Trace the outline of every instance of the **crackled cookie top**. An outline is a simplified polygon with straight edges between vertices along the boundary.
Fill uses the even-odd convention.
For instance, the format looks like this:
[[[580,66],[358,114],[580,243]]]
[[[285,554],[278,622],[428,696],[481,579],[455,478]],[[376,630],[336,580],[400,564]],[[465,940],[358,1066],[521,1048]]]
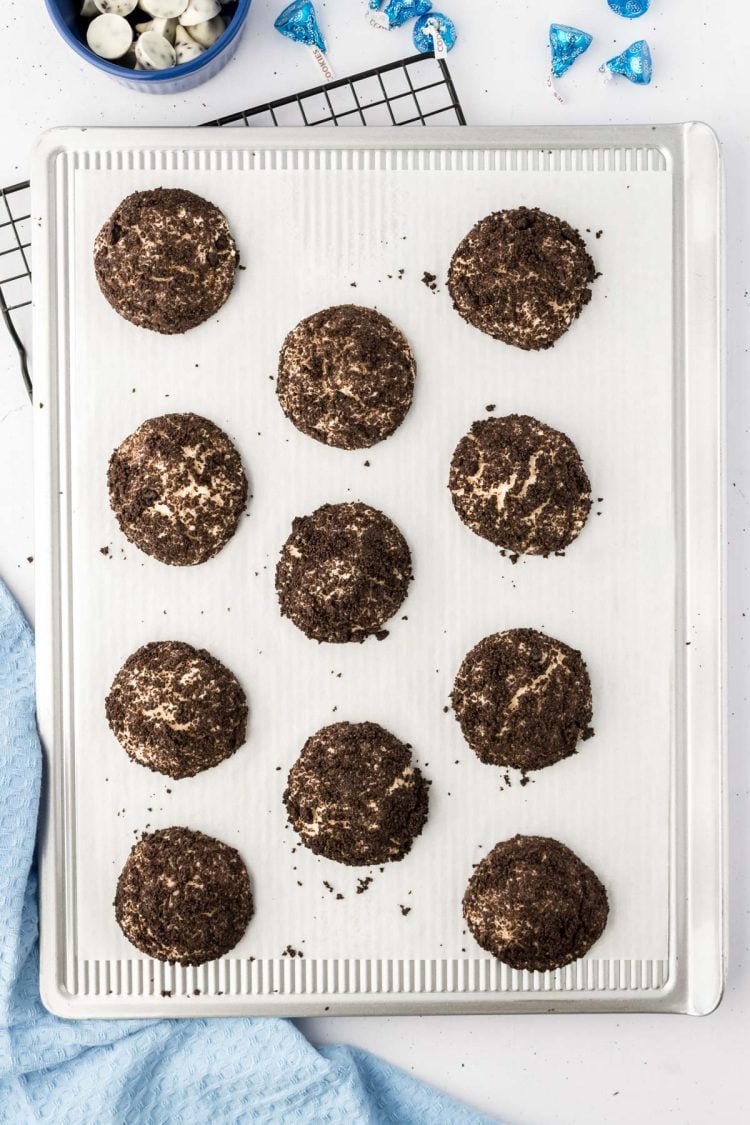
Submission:
[[[132,849],[118,880],[114,905],[117,921],[127,939],[146,956],[187,966],[201,964],[226,955],[241,939],[253,914],[253,900],[248,872],[238,852],[232,847],[204,833],[183,827],[171,827],[145,835]]]
[[[333,643],[365,640],[368,636],[381,633],[384,625],[397,611],[405,598],[412,573],[410,552],[401,532],[391,520],[380,511],[360,502],[321,506],[312,514],[294,519],[291,533],[281,552],[276,571],[276,586],[282,615],[287,616],[311,639]]]
[[[233,754],[245,741],[248,708],[243,690],[232,672],[208,652],[181,641],[150,642],[129,656],[115,678],[106,700],[106,713],[109,724],[118,741],[134,761],[175,779],[190,777],[216,765]]]
[[[309,738],[289,774],[284,800],[290,822],[305,845],[318,855],[352,866],[375,865],[402,859],[410,850],[414,839],[421,833],[427,817],[429,783],[412,761],[410,748],[378,724],[341,722],[323,728]]]
[[[300,431],[325,444],[348,450],[367,448],[386,438],[395,431],[404,419],[411,405],[416,369],[413,353],[404,335],[390,320],[373,309],[351,305],[342,305],[320,311],[301,321],[289,334],[283,344],[279,361],[277,392],[282,409]]]
[[[522,970],[551,971],[584,956],[604,931],[608,916],[608,902],[606,890],[594,872],[573,852],[559,841],[544,837],[517,835],[511,839],[497,844],[475,869],[468,883],[463,899],[463,913],[470,930],[479,945],[512,968]]]
[[[191,413],[165,415],[147,420],[112,453],[108,470],[110,503],[123,533],[145,553],[171,565],[194,565],[205,561],[217,553],[234,534],[247,499],[247,481],[238,452],[226,434],[210,420]]]
[[[213,316],[226,301],[232,289],[239,260],[237,249],[225,217],[215,205],[187,190],[158,188],[131,194],[123,200],[98,234],[94,246],[94,262],[97,279],[103,295],[119,315],[136,325],[164,334],[182,333]]]
[[[595,267],[581,235],[563,220],[535,208],[520,207],[493,213],[478,222],[457,247],[450,264],[448,284],[455,308],[466,321],[486,334],[525,350],[539,350],[551,347],[568,329],[591,298],[590,286],[597,276]]]
[[[476,421],[456,447],[450,468],[449,485],[454,506],[462,521],[479,536],[515,554],[547,555],[561,551],[577,537],[585,524],[591,506],[590,483],[577,449],[567,436],[530,416],[515,415]]]
[[[591,738],[592,698],[589,676],[580,652],[559,641],[533,629],[514,629],[485,637],[465,657],[457,674],[451,696],[453,708],[467,742],[482,762],[528,771],[541,769],[573,754],[580,739]]]

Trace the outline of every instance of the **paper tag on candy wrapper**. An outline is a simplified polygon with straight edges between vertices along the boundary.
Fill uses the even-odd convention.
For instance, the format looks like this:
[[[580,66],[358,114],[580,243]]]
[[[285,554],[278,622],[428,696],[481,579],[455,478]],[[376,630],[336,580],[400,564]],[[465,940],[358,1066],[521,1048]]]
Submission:
[[[374,29],[388,31],[390,28],[390,19],[384,10],[377,10],[379,7],[379,1],[372,0],[372,3],[368,1],[368,8],[365,14],[367,25]]]
[[[319,68],[326,82],[331,81],[335,76],[326,56],[317,45],[310,45],[308,48],[309,53]]]
[[[423,32],[431,38],[433,46],[432,48],[435,59],[447,59],[448,50],[445,42],[440,34],[438,22],[428,18],[423,27]]]

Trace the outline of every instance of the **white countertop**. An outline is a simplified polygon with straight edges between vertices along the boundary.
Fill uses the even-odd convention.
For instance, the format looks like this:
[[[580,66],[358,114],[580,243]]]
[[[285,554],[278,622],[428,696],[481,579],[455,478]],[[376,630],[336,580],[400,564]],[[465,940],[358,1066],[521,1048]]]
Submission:
[[[746,106],[750,66],[747,6],[740,0],[652,0],[652,11],[640,20],[627,22],[610,13],[605,0],[442,0],[437,6],[457,22],[461,41],[450,57],[451,70],[469,125],[705,120],[715,128],[724,144],[727,184],[729,662],[731,909],[729,980],[723,1003],[711,1017],[574,1016],[344,1018],[299,1021],[315,1043],[343,1041],[368,1048],[474,1106],[516,1125],[629,1123],[697,1125],[717,1121],[727,1125],[749,1119],[750,1097],[745,1074],[750,987],[750,893],[744,861],[750,860],[750,757],[744,732],[750,719],[747,692],[750,640],[744,621],[750,610],[750,448],[747,437],[750,420],[750,117]],[[318,83],[317,73],[304,51],[273,32],[272,23],[284,0],[256,0],[236,60],[214,80],[179,99],[135,95],[79,62],[54,31],[40,1],[6,0],[0,9],[2,73],[0,80],[0,185],[28,178],[28,153],[39,132],[54,125],[193,124]],[[33,557],[31,413],[10,341],[0,329],[0,573],[33,618]],[[318,12],[329,39],[331,62],[339,76],[412,54],[410,27],[385,34],[369,30],[364,21],[365,0],[318,0]],[[547,27],[551,20],[570,23],[594,33],[595,43],[560,85],[567,101],[558,105],[545,85]],[[651,88],[635,88],[621,79],[604,86],[595,68],[601,61],[643,36],[654,52],[655,79]]]

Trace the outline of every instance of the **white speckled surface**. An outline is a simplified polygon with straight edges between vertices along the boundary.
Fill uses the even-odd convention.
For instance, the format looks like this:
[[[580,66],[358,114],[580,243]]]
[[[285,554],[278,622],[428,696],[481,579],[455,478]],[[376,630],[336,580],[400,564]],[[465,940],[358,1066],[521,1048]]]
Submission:
[[[750,851],[747,672],[750,650],[744,615],[750,612],[748,510],[750,491],[750,382],[747,377],[750,342],[750,212],[745,205],[750,174],[750,122],[738,94],[747,81],[747,60],[736,44],[746,33],[746,6],[738,0],[713,5],[704,0],[654,0],[651,14],[634,23],[616,19],[603,0],[570,0],[562,11],[558,2],[509,0],[502,6],[503,40],[487,33],[499,7],[495,0],[446,0],[440,6],[456,19],[462,37],[449,62],[470,124],[621,122],[705,119],[716,128],[725,145],[728,198],[728,374],[730,827],[733,867],[729,981],[722,1007],[704,1021],[679,1017],[481,1017],[313,1020],[302,1024],[315,1041],[344,1040],[368,1047],[480,1108],[517,1125],[618,1125],[632,1122],[733,1125],[747,1118],[750,1102],[744,1074],[747,1013],[750,1002],[750,892],[742,860]],[[88,71],[59,40],[40,4],[8,0],[0,12],[3,41],[3,87],[13,95],[0,103],[0,181],[5,184],[27,177],[29,150],[40,129],[59,124],[188,124],[316,83],[317,76],[307,57],[271,30],[282,0],[255,0],[246,35],[233,66],[209,84],[178,100],[137,97]],[[0,571],[29,613],[33,612],[31,473],[31,415],[9,342],[0,334],[0,513]],[[361,16],[365,0],[317,0],[322,21],[331,26],[332,63],[341,74],[410,53],[408,29],[386,35],[368,31]],[[546,27],[550,19],[563,19],[596,33],[595,43],[562,84],[567,104],[555,104],[544,83]],[[602,90],[595,68],[599,61],[644,34],[652,42],[656,81],[647,91],[616,82]]]

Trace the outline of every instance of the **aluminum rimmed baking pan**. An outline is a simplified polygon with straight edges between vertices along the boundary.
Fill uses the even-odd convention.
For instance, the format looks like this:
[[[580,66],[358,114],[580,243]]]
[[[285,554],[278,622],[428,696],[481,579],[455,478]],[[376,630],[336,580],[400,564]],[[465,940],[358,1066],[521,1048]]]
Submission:
[[[65,1016],[636,1010],[708,1012],[720,999],[724,970],[724,798],[722,563],[722,175],[717,141],[705,125],[645,127],[306,131],[62,130],[45,135],[36,152],[33,180],[36,396],[39,723],[46,754],[41,896],[41,987],[46,1005]],[[287,772],[308,734],[334,719],[374,719],[408,742],[432,786],[428,824],[405,860],[374,871],[366,893],[357,894],[359,869],[343,869],[296,845],[281,800]],[[124,541],[108,505],[105,468],[112,449],[146,417],[181,409],[207,415],[231,435],[247,468],[253,496],[235,539],[203,567],[166,568]],[[97,288],[91,258],[94,235],[125,194],[152,186],[186,186],[216,203],[228,217],[246,267],[219,316],[181,337],[157,337],[116,318]],[[516,625],[543,629],[583,651],[593,682],[595,735],[572,757],[511,786],[470,752],[446,704],[461,657],[483,635]],[[508,560],[462,527],[445,487],[454,444],[490,404],[498,414],[528,412],[574,439],[600,501],[564,558]],[[327,448],[294,431],[277,404],[273,378],[283,337],[305,314],[351,300],[378,308],[400,326],[415,350],[418,368],[415,403],[393,437],[361,455]],[[453,249],[475,221],[495,209],[532,204],[564,217],[583,233],[600,274],[584,314],[551,351],[524,354],[480,334],[455,314],[443,282]],[[279,617],[272,573],[292,519],[329,500],[366,500],[395,519],[413,551],[415,579],[401,616],[382,645],[315,646]],[[223,960],[189,969],[141,958],[118,930],[112,907],[116,877],[138,832],[174,824],[202,829],[238,847],[251,872],[257,911],[241,943]],[[485,954],[466,931],[459,902],[472,867],[495,843],[518,832],[554,836],[573,847],[606,883],[612,908],[606,931],[584,960],[547,974],[513,971]],[[175,784],[130,762],[107,727],[103,698],[122,661],[142,643],[170,638],[208,648],[234,670],[248,694],[251,718],[247,745],[215,769]],[[425,272],[437,275],[437,292],[421,283]]]

